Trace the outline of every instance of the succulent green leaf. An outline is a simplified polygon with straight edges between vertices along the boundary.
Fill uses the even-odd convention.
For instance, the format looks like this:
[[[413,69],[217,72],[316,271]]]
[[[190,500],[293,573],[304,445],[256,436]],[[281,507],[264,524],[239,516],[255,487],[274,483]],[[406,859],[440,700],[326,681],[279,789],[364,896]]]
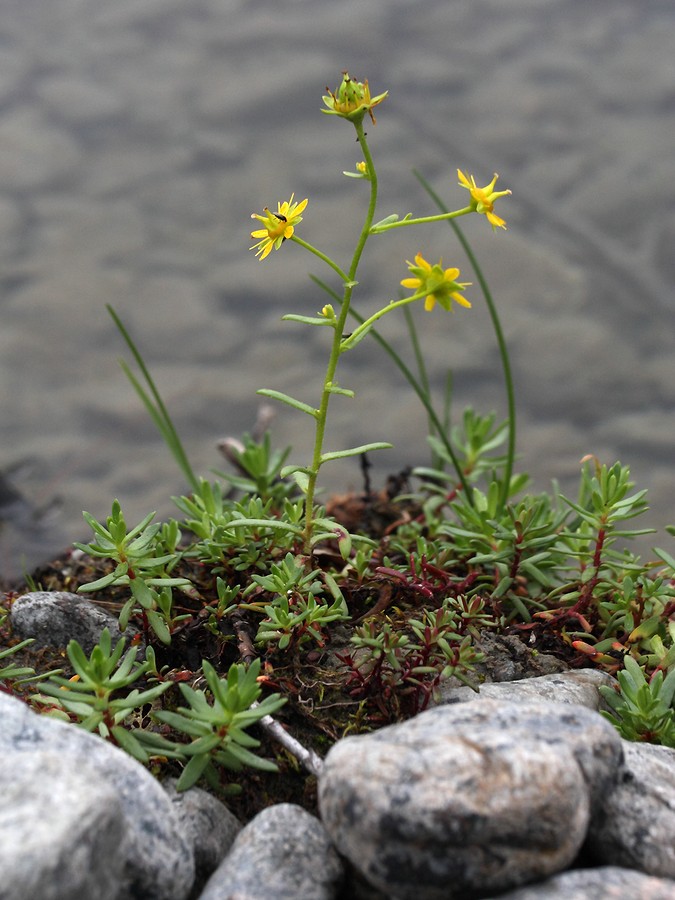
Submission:
[[[372,451],[392,448],[392,444],[388,442],[375,442],[344,450],[328,452],[321,455],[321,462],[324,463],[328,461],[338,459],[356,456]]]
[[[291,314],[282,315],[282,320],[288,321],[292,321],[315,326],[333,326],[333,322],[329,319],[322,317],[313,317]]]
[[[201,755],[192,757],[183,771],[176,785],[177,791],[184,791],[195,785],[204,772],[210,761],[208,754]]]
[[[259,389],[256,393],[260,395],[275,399],[298,410],[303,412],[316,419],[319,415],[319,411],[307,404],[279,391],[268,389]]]

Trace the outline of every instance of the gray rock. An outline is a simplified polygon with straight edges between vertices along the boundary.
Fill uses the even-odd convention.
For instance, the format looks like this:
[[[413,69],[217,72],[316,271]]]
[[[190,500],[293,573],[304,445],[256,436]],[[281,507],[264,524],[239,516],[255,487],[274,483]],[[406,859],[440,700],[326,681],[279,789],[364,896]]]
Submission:
[[[94,772],[100,790],[105,797],[112,793],[118,798],[123,813],[126,850],[118,898],[145,900],[186,900],[194,880],[194,859],[191,847],[171,801],[156,780],[135,760],[109,743],[74,726],[35,713],[24,703],[0,692],[0,752],[4,760],[14,759],[17,754],[46,750],[61,758],[63,772],[54,774],[53,783],[82,767]],[[34,818],[39,819],[41,812],[36,806]],[[69,837],[66,845],[72,852],[72,845]]]
[[[227,854],[242,826],[234,814],[214,796],[199,788],[193,787],[186,791],[180,792],[176,790],[177,779],[167,779],[162,784],[184,829],[193,849],[195,861],[195,886],[202,886]]]
[[[597,862],[607,864],[619,860],[625,865],[651,875],[675,879],[675,749],[654,745],[624,741],[624,767],[619,781],[596,808],[589,834],[589,845]]]
[[[539,653],[531,649],[517,635],[500,635],[486,629],[481,632],[475,646],[486,655],[484,660],[475,667],[476,674],[486,682],[508,682],[562,672],[568,668],[564,662],[551,654]]]
[[[117,618],[111,613],[97,606],[88,598],[68,592],[46,592],[38,591],[25,594],[16,599],[11,608],[11,621],[14,634],[21,638],[34,638],[37,647],[46,646],[60,648],[65,648],[71,639],[78,641],[86,654],[90,654],[105,627],[109,628],[113,647],[122,635]],[[128,642],[136,630],[129,627],[124,633]]]
[[[199,900],[271,900],[330,900],[337,897],[344,872],[342,863],[320,821],[297,805],[284,803],[269,807],[256,815],[239,834],[228,856],[210,878]]]
[[[76,897],[115,900],[123,870],[126,852],[124,847],[125,823],[121,805],[112,786],[102,782],[96,772],[84,765],[68,766],[68,761],[52,751],[21,752],[5,759],[0,772],[0,870],[2,874],[1,900],[25,900],[30,897],[45,900],[64,900]]]
[[[506,682],[482,684],[478,694],[466,685],[455,686],[441,683],[438,690],[437,703],[452,703],[483,699],[493,699],[505,702],[523,702],[552,701],[582,706],[593,710],[606,709],[607,706],[598,689],[599,685],[613,685],[616,681],[608,674],[594,669],[581,669]]]
[[[319,803],[322,820],[337,848],[371,883],[391,897],[421,900],[467,896],[513,887],[559,872],[573,861],[585,839],[593,801],[609,790],[622,760],[622,741],[611,725],[594,712],[564,704],[507,704],[484,700],[434,708],[407,722],[370,734],[341,740],[329,751],[319,783]]]
[[[559,874],[538,884],[499,895],[498,900],[591,900],[596,897],[605,900],[673,900],[675,896],[675,882],[665,879],[651,877],[632,870],[615,866],[598,868],[573,870]]]

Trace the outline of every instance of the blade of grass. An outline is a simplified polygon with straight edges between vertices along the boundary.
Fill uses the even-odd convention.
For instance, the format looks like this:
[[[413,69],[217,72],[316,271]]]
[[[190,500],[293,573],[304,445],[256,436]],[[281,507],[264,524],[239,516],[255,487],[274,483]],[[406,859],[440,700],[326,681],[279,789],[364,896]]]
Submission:
[[[107,304],[106,307],[116,326],[126,343],[136,362],[150,393],[149,394],[131,371],[128,365],[124,360],[119,360],[122,368],[145,407],[193,491],[199,491],[199,480],[193,470],[177,432],[154,381],[137,347],[123,323],[111,305]]]
[[[420,385],[429,399],[431,399],[431,395],[427,370],[423,355],[420,347],[418,335],[410,308],[407,305],[403,310],[409,337],[417,365]],[[431,464],[432,468],[438,468],[440,461],[437,456],[432,450]],[[429,434],[434,434],[437,430],[427,412]]]

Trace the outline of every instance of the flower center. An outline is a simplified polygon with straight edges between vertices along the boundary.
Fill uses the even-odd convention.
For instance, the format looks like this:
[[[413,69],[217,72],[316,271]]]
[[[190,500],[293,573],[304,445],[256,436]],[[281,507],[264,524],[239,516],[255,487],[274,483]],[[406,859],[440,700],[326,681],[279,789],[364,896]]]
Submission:
[[[288,226],[286,221],[278,221],[273,219],[267,224],[267,228],[270,238],[277,238],[283,236],[285,231]]]

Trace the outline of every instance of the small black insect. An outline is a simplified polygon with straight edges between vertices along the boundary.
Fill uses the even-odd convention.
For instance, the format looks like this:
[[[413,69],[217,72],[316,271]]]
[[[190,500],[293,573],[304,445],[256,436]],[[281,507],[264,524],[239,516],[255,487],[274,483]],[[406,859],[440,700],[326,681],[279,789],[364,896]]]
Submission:
[[[281,221],[285,223],[287,222],[287,218],[283,215],[279,213],[272,212],[273,217],[274,216]]]

